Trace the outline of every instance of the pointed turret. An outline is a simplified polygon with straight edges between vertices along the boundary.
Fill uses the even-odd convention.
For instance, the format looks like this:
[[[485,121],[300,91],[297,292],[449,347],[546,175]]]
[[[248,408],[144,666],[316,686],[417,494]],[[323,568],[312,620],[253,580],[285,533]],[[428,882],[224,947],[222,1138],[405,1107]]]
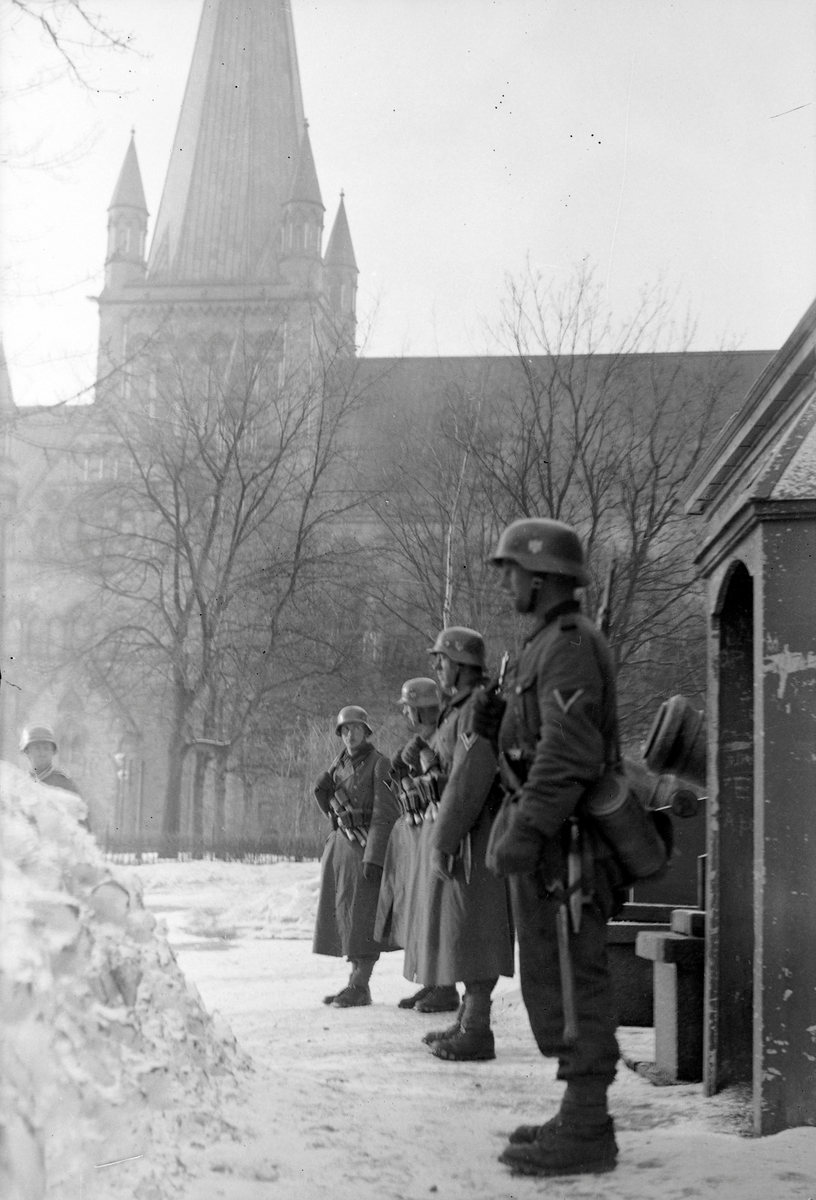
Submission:
[[[145,248],[148,214],[135,145],[135,132],[131,131],[131,138],[108,211],[108,240],[105,264],[105,288],[116,290],[126,285],[143,281],[145,273]]]
[[[204,7],[148,262],[148,284],[245,284],[276,280],[283,206],[289,197],[299,156],[304,115],[289,0],[208,0]]]
[[[6,418],[16,414],[16,407],[13,396],[9,374],[2,341],[0,341],[0,424],[4,424]]]
[[[341,191],[340,202],[328,243],[324,260],[326,280],[330,302],[338,320],[350,326],[353,338],[356,321],[356,297],[358,270],[349,228],[344,201],[344,193]]]
[[[316,288],[319,282],[321,258],[324,206],[322,202],[308,131],[308,122],[305,120],[297,165],[290,193],[283,207],[283,222],[281,230],[281,271],[289,282]]]

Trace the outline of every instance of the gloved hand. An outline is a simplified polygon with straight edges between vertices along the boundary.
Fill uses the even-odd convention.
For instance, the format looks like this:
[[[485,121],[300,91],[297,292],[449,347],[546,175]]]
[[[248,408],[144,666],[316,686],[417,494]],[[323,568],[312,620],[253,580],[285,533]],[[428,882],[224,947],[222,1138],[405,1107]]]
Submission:
[[[451,856],[434,848],[431,852],[431,869],[433,875],[445,881],[449,881],[453,879],[453,864],[451,860]]]
[[[495,829],[489,841],[485,860],[488,867],[493,873],[501,876],[531,873],[536,869],[541,858],[545,839],[539,831],[519,821],[517,811],[512,809],[504,829]]]
[[[383,867],[374,863],[368,862],[363,862],[363,876],[368,882],[375,883],[380,883],[383,873]]]
[[[426,740],[421,735],[417,734],[410,739],[402,749],[401,754],[402,761],[413,771],[418,774],[421,770],[420,751],[428,747]]]
[[[473,732],[487,739],[495,750],[497,749],[499,731],[506,706],[506,702],[494,688],[484,688],[477,692],[472,703],[471,714],[471,728]]]

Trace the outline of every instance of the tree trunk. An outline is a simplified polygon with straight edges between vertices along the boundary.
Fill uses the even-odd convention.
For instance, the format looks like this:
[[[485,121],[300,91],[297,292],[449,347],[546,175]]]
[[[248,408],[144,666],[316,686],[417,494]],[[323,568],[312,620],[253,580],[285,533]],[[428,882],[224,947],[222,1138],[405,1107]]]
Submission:
[[[184,687],[177,681],[174,686],[173,705],[170,736],[168,750],[168,767],[164,806],[163,832],[170,839],[175,839],[177,853],[181,822],[181,796],[184,764],[187,748],[185,737],[186,718],[189,707]]]
[[[214,850],[217,856],[223,849],[226,837],[226,796],[227,764],[228,750],[219,750],[215,756],[214,783],[214,815],[213,836]]]
[[[196,749],[196,759],[193,777],[191,802],[192,818],[193,858],[202,858],[204,853],[204,794],[207,769],[211,756],[211,750],[199,745]],[[204,715],[202,725],[202,738],[212,739],[214,730],[214,717],[208,710]]]
[[[194,859],[202,859],[204,854],[204,788],[209,757],[209,753],[202,747],[197,747],[193,777],[191,799],[192,819],[192,855]]]

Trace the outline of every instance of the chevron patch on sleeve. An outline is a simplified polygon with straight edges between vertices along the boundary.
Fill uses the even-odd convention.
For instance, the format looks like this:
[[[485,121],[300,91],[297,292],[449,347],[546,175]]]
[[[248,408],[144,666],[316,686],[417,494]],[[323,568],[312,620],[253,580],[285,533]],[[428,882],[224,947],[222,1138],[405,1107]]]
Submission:
[[[568,714],[571,708],[584,692],[585,688],[578,688],[571,691],[563,692],[559,689],[554,689],[553,693],[557,703],[564,714]]]
[[[468,751],[475,744],[478,735],[474,733],[470,733],[460,732],[459,737],[466,751]]]

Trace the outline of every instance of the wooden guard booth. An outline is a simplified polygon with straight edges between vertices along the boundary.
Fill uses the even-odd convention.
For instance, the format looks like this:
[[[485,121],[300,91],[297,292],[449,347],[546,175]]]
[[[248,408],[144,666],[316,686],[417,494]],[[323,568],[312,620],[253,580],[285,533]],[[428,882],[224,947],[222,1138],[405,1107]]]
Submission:
[[[704,1028],[704,1090],[709,1096],[733,1084],[751,1087],[754,1134],[770,1134],[792,1126],[816,1124],[816,307],[814,303],[749,393],[742,408],[723,429],[695,473],[686,495],[686,510],[703,518],[697,568],[706,582],[709,649],[708,710],[708,866]]]

